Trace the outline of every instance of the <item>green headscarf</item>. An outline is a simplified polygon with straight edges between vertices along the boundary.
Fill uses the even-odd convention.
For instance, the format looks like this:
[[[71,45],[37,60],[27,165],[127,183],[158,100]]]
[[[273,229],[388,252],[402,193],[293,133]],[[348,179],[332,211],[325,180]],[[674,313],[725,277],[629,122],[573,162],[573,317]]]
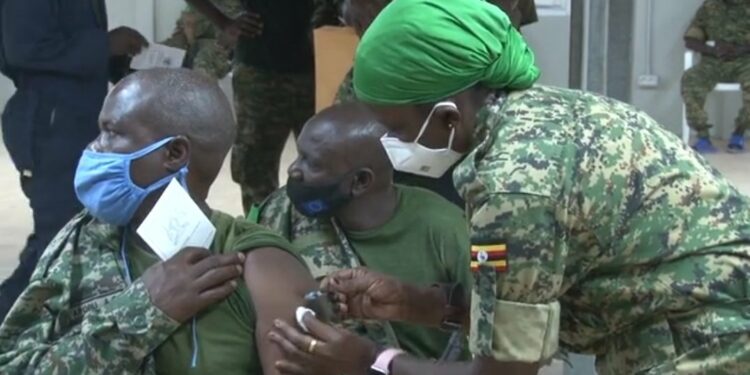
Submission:
[[[534,63],[534,55],[520,34],[512,25],[506,14],[498,7],[482,0],[395,0],[382,11],[366,31],[356,51],[353,82],[356,95],[363,102],[375,104],[419,104],[435,102],[463,91],[480,82],[489,88],[523,89],[528,88],[539,78],[539,70]]]

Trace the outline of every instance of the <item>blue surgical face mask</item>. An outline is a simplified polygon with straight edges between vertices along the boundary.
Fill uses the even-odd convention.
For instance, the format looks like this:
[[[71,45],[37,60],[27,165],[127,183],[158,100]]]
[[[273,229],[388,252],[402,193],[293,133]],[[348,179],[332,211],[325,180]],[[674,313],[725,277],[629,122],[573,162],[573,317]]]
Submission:
[[[132,162],[155,151],[170,142],[174,137],[169,137],[130,154],[104,153],[96,152],[88,149],[84,151],[78,165],[74,181],[75,189],[78,198],[91,215],[106,223],[119,226],[123,226],[129,223],[136,211],[148,195],[169,183],[172,178],[177,178],[185,187],[185,178],[188,172],[187,165],[175,173],[169,175],[145,187],[140,187],[133,182],[130,173],[130,168]]]

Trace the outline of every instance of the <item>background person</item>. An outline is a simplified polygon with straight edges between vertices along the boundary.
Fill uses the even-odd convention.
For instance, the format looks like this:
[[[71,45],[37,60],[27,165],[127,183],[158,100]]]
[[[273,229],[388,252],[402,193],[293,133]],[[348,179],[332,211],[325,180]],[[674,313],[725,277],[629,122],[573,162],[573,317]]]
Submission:
[[[119,57],[137,54],[148,42],[136,31],[124,26],[108,32],[106,7],[103,0],[82,1],[64,6],[53,0],[3,0],[1,13],[0,32],[2,39],[2,70],[14,81],[16,91],[7,103],[2,115],[2,131],[4,144],[19,174],[21,186],[33,212],[33,229],[20,256],[20,263],[11,276],[0,285],[0,322],[4,317],[18,296],[26,286],[40,256],[52,238],[81,208],[73,190],[73,178],[78,160],[82,151],[97,135],[97,117],[108,88],[111,69]]]

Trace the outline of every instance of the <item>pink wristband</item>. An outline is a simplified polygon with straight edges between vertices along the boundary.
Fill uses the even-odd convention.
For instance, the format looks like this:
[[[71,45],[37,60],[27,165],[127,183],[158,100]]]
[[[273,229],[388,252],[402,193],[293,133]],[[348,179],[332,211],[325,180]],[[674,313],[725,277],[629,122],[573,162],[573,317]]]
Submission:
[[[402,350],[393,348],[389,348],[381,352],[377,357],[374,363],[371,367],[371,369],[383,374],[386,375],[390,374],[391,368],[391,364],[395,357],[402,354],[406,353]]]

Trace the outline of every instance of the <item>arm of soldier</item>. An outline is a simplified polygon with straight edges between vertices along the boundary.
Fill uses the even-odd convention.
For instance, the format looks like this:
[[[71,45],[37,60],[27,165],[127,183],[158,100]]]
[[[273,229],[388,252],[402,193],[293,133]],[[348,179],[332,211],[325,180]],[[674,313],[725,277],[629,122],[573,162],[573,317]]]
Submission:
[[[109,54],[108,34],[106,30],[94,28],[67,33],[62,30],[54,3],[47,0],[15,0],[4,2],[2,13],[2,41],[8,62],[14,68],[32,71],[40,71],[81,77],[106,76],[108,72]]]
[[[485,203],[475,210],[470,220],[472,249],[476,254],[476,259],[472,259],[474,279],[471,300],[470,350],[476,356],[490,357],[502,362],[540,363],[550,360],[557,351],[560,319],[560,306],[557,300],[560,294],[567,254],[566,238],[555,216],[555,203],[552,197],[521,193],[496,193],[490,195]]]
[[[190,46],[190,42],[186,30],[186,26],[185,24],[190,22],[190,18],[191,16],[188,10],[182,12],[180,17],[175,24],[175,28],[170,36],[166,39],[160,42],[160,43],[171,47],[184,49],[188,49]]]
[[[218,80],[223,78],[232,70],[232,63],[230,58],[231,54],[231,50],[214,42],[208,42],[201,45],[193,60],[193,70],[200,72]]]
[[[56,337],[56,322],[64,318],[50,306],[57,306],[69,299],[62,285],[58,285],[36,273],[30,284],[5,321],[0,331],[0,373],[6,374],[121,373],[126,369],[138,369],[146,356],[166,339],[179,325],[152,304],[143,282],[138,281],[99,307],[94,307],[84,314],[78,330],[73,330],[61,337]]]
[[[233,20],[226,15],[209,0],[186,0],[186,2],[194,7],[201,13],[211,20],[211,22],[222,30],[226,28]]]
[[[706,17],[707,11],[704,5],[699,8],[684,35],[685,48],[702,54],[714,56],[716,55],[716,51],[715,47],[708,46],[705,42],[709,39],[705,32],[706,28]]]
[[[318,285],[301,262],[289,253],[277,248],[259,248],[247,254],[244,272],[245,280],[255,307],[257,317],[255,338],[265,374],[278,374],[275,363],[282,359],[282,352],[278,346],[272,344],[268,337],[269,332],[274,328],[274,319],[282,319],[286,321],[295,321],[294,314],[297,307],[304,305],[304,294],[316,289]]]

